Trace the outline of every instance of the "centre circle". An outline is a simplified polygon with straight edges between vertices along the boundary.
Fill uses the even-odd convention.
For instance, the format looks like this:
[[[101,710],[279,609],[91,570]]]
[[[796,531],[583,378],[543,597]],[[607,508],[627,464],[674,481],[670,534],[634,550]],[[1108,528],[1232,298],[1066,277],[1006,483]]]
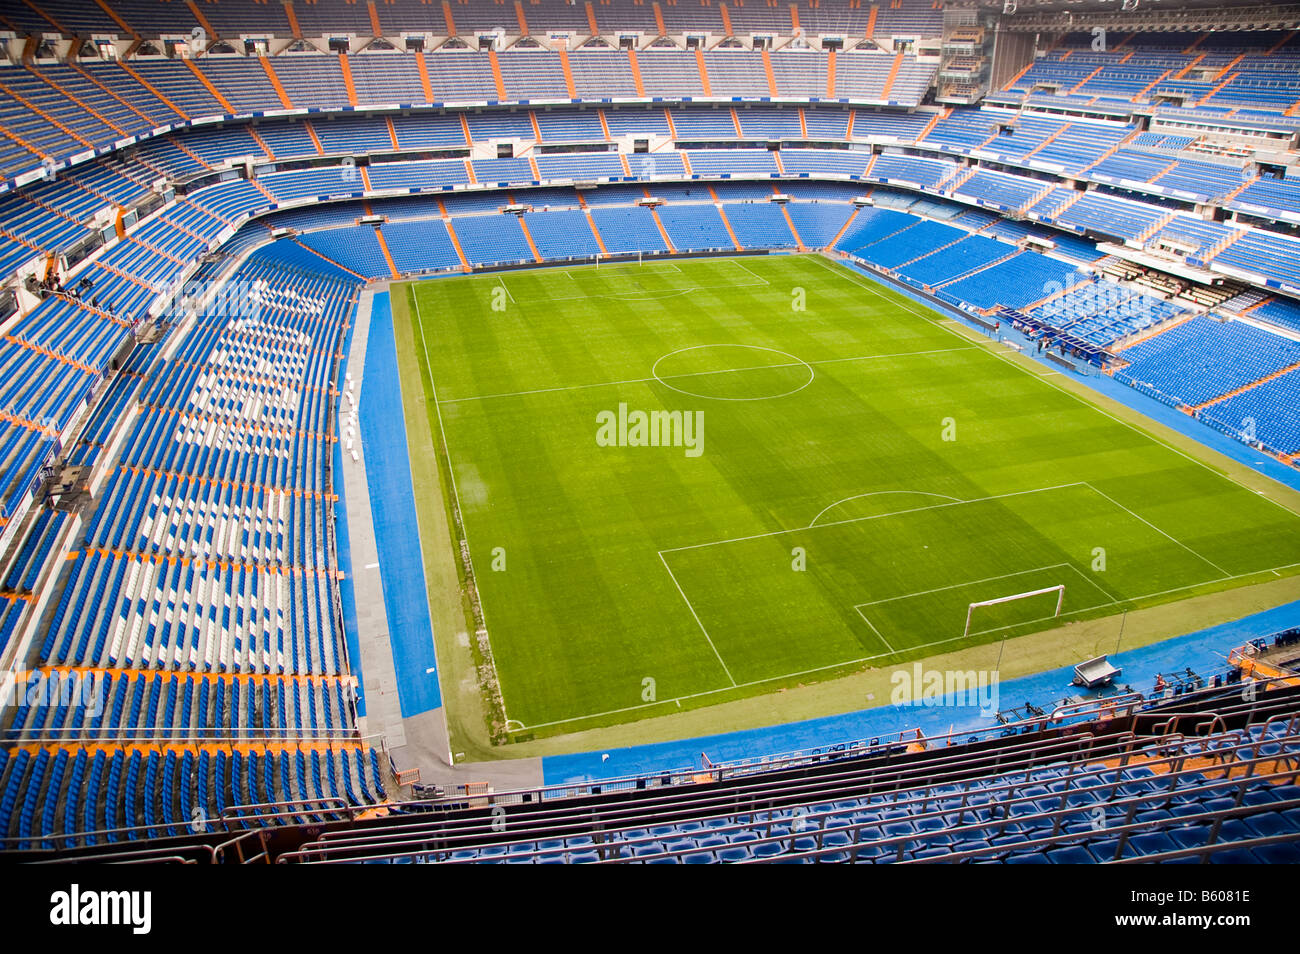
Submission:
[[[789,353],[761,346],[738,344],[712,344],[683,348],[661,356],[651,368],[652,377],[669,389],[688,396],[712,400],[735,401],[753,401],[775,399],[793,394],[804,389],[813,381],[815,374],[811,365]]]

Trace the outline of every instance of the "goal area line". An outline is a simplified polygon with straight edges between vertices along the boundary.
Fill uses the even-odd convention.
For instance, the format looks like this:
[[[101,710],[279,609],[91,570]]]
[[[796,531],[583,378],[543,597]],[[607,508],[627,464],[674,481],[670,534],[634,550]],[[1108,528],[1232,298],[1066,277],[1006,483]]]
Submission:
[[[853,605],[854,609],[873,632],[890,651],[872,658],[1004,631],[1033,623],[1062,618],[1123,603],[1072,563],[1062,562],[979,579],[966,581]],[[965,631],[961,634],[918,646],[908,645],[899,648],[892,645],[877,625],[881,618],[873,621],[867,610],[871,608],[974,586],[1054,571],[1074,575],[1044,587],[968,603]],[[1022,598],[1035,598],[1051,592],[1059,592],[1058,604],[1055,614],[1020,620],[1003,626],[971,630],[970,625],[975,608],[1003,604]],[[1066,608],[1064,604],[1064,588],[1071,581],[1106,598],[1100,602],[1075,608]]]

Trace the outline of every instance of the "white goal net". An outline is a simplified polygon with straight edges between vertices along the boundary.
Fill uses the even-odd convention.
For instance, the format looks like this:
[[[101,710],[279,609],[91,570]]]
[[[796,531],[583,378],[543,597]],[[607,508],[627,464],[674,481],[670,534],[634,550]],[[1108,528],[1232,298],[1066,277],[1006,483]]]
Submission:
[[[965,627],[963,636],[969,636],[971,632],[971,625],[977,609],[999,605],[1021,600],[1030,599],[1053,593],[1057,594],[1056,603],[1051,618],[1058,617],[1062,611],[1065,589],[1064,583],[987,600],[973,602],[969,604]]]

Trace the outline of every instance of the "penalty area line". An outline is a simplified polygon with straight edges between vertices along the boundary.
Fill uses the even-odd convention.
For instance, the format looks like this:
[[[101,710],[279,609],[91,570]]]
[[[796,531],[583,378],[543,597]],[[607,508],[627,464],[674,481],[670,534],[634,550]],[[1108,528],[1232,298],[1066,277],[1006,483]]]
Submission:
[[[737,684],[721,656],[694,608],[672,571],[662,553],[659,553],[660,559],[700,630],[708,643],[728,679],[734,688]]]
[[[886,658],[901,651],[851,659],[809,669],[782,674],[737,684],[733,687],[722,687],[595,713],[529,725],[510,720],[517,728],[507,728],[514,733],[563,725],[675,704],[680,708],[680,703],[723,693],[816,674]],[[1120,606],[1203,586],[1211,585],[1244,577],[1300,567],[1300,562],[1273,568],[1267,568],[1217,579],[1204,581],[1170,589],[1141,595],[1071,611],[1051,619],[1064,620],[1073,615],[1106,606]],[[963,639],[962,636],[904,648],[901,652],[906,653]],[[1025,634],[1029,636],[1037,636],[1041,634]]]

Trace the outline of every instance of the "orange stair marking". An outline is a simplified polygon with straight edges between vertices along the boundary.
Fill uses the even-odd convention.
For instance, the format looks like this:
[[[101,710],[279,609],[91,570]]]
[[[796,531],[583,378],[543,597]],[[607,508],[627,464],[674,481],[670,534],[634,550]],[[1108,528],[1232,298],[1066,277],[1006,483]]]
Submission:
[[[186,0],[186,5],[193,14],[198,22],[203,28],[210,39],[220,39],[220,36],[207,20],[197,5],[193,0]]]
[[[348,99],[350,105],[354,107],[358,105],[356,90],[354,85],[347,53],[341,53],[337,56]]]
[[[65,97],[73,102],[100,122],[125,137],[129,134],[124,129],[92,107],[70,91],[49,77],[33,69],[29,66],[24,65],[24,68],[39,80],[55,90]]]
[[[523,5],[519,0],[515,0],[514,8],[521,36],[529,36],[529,31],[524,11]]]
[[[67,36],[74,36],[76,32],[66,29],[48,13],[41,9],[31,0],[22,0],[26,5],[54,26],[57,31]],[[37,38],[33,37],[28,38],[34,41]]]
[[[318,155],[325,155],[322,143],[310,121],[304,120],[303,124],[307,131],[317,151]]]
[[[644,98],[646,95],[644,88],[635,50],[627,50],[631,74],[634,82],[634,86],[638,97]]]
[[[284,108],[291,109],[294,107],[286,91],[275,72],[268,56],[259,56],[258,59],[260,60],[265,72]]]
[[[1264,55],[1270,56],[1287,43],[1295,36],[1295,31],[1289,31],[1275,44],[1270,49],[1266,51]]]
[[[826,95],[830,98],[835,98],[836,72],[836,51],[832,49],[828,51],[828,61],[827,84]]]
[[[1220,82],[1201,99],[1197,102],[1197,106],[1204,104],[1227,85],[1233,81],[1239,74],[1232,73]]]
[[[599,230],[596,224],[592,218],[589,210],[585,210],[585,202],[582,200],[581,193],[579,193],[580,204],[583,205],[586,215],[585,217],[589,226],[591,229],[596,242],[602,254],[607,255],[609,254]]]
[[[1200,411],[1206,407],[1220,403],[1255,387],[1269,382],[1287,374],[1300,370],[1300,362],[1296,362],[1216,397],[1192,407],[1191,411]]]
[[[126,108],[152,125],[162,125],[171,120],[161,120],[146,113],[97,79],[92,73],[84,68],[78,63],[69,60],[69,65],[102,91],[109,95]]]
[[[302,39],[302,32],[295,13],[291,0],[283,0],[283,6],[292,35],[297,39]]]
[[[395,278],[399,277],[400,273],[395,263],[382,232],[382,229],[377,227],[375,232],[378,243],[393,276]]]
[[[278,199],[271,193],[255,178],[249,180],[268,200],[274,204],[278,204]]]
[[[724,210],[714,187],[710,184],[708,191],[714,202],[719,215],[730,238],[737,251],[744,251],[743,247],[739,242],[735,233]]]
[[[1215,81],[1222,79],[1228,73],[1237,66],[1244,57],[1246,53],[1241,53],[1236,56],[1221,69],[1214,77]]]
[[[1185,78],[1186,74],[1200,63],[1208,55],[1203,51],[1193,60],[1179,71],[1174,78],[1179,79]],[[1200,39],[1204,39],[1203,35]]]
[[[391,117],[386,117],[387,126],[392,146],[394,150],[400,150],[400,146],[394,125],[392,121]]]
[[[883,89],[881,95],[881,100],[888,100],[888,96],[891,90],[900,69],[903,58],[902,52],[896,54],[888,75]]]
[[[796,242],[797,248],[801,251],[806,251],[806,247],[803,242],[789,214],[786,203],[780,203],[781,209],[784,217]]]
[[[860,212],[862,207],[856,207],[843,226],[826,247],[833,248],[847,231],[859,212]]]
[[[661,6],[658,0],[652,3],[652,8],[656,26],[658,32],[658,36],[662,37],[667,35],[667,29],[663,18]]]
[[[873,36],[878,15],[879,8],[874,4],[870,10],[868,21],[864,32],[865,38],[869,38]]]
[[[1016,73],[1004,86],[1002,90],[1010,90],[1034,65],[1034,60],[1032,60]]]
[[[40,106],[0,83],[0,90],[12,98],[40,116],[47,122],[56,127],[72,138],[89,148],[94,149],[94,144],[43,110]]]
[[[457,34],[452,12],[451,6],[448,0],[443,0],[442,5],[442,10],[446,25],[446,32],[449,37],[455,37]]]
[[[226,113],[232,114],[237,111],[211,81],[190,58],[184,58],[182,61],[219,104]]]
[[[379,18],[376,5],[374,0],[367,0],[368,13],[374,36],[378,37],[384,34]]]
[[[137,40],[141,39],[139,34],[109,6],[106,0],[96,0],[97,5],[127,33]]]
[[[273,152],[254,127],[250,125],[247,128],[251,137],[263,151],[267,158],[274,159],[275,157]]]
[[[463,134],[465,138],[466,144],[472,147],[473,141],[471,133],[467,122],[466,113],[459,113]]]
[[[534,111],[529,109],[529,116],[534,134],[535,139],[539,142],[542,141],[543,137]]]
[[[720,12],[725,36],[734,36],[734,33],[731,22],[728,9],[725,3],[719,5],[719,12]]]
[[[319,251],[296,239],[295,238],[294,242],[310,252],[316,255],[331,264],[349,273],[366,282],[370,280],[368,276],[363,275],[325,255]]]
[[[708,77],[702,50],[697,47],[695,51],[695,57],[700,77],[704,95],[708,96],[712,96],[711,86]]]
[[[450,239],[461,263],[462,269],[467,272],[473,271],[464,253],[449,216],[444,221]],[[445,216],[445,209],[440,198],[439,203],[443,210]]]
[[[535,261],[541,263],[543,260],[536,245],[526,222],[522,215],[517,217],[521,230],[534,257]]]
[[[671,252],[675,252],[676,250],[664,226],[656,208],[652,206],[651,209],[652,216],[662,238],[667,248]]]
[[[498,100],[505,101],[507,98],[506,90],[496,51],[492,49],[488,49],[488,55],[490,64],[496,89]]]
[[[567,91],[570,99],[576,99],[578,96],[567,53],[567,49],[563,46],[560,46],[557,51],[563,74]],[[609,138],[607,132],[605,137]]]
[[[415,59],[423,90],[427,104],[434,102],[434,96],[428,72],[425,56],[423,51],[417,51],[415,55]]]
[[[769,52],[766,47],[761,50],[761,56],[764,68],[769,94],[774,97],[779,95]]]
[[[599,35],[600,31],[597,22],[593,6],[589,0],[585,4],[586,14],[589,28],[592,36]]]

